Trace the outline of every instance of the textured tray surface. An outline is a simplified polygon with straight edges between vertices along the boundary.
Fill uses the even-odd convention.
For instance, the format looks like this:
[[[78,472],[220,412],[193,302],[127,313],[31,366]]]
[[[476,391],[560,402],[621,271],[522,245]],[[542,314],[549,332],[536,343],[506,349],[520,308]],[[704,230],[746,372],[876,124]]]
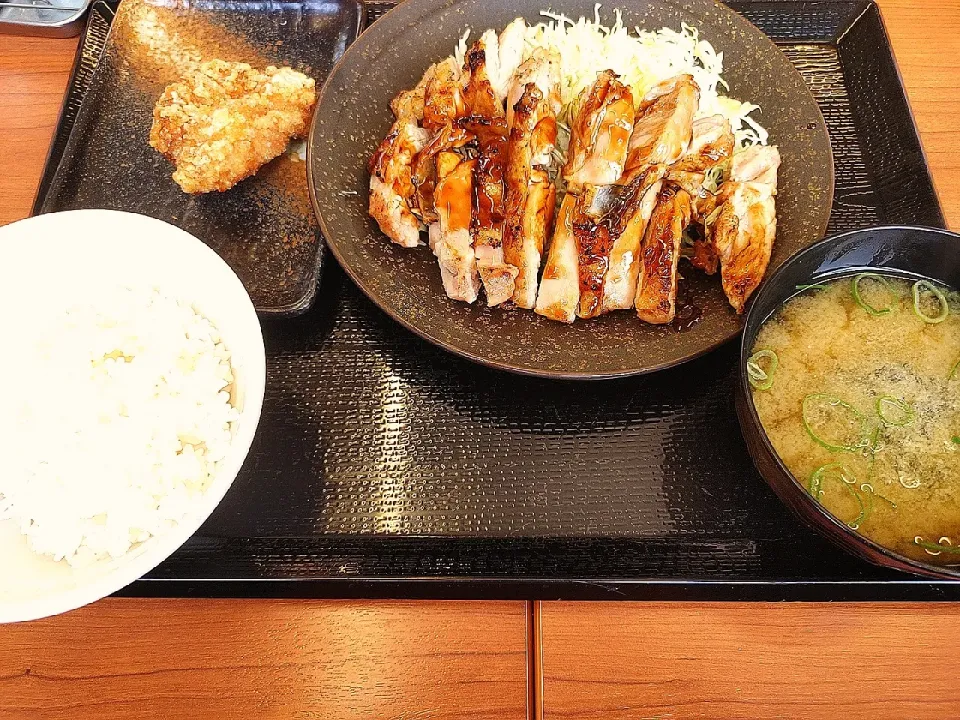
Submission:
[[[331,263],[313,310],[295,320],[267,320],[268,384],[261,428],[246,466],[219,508],[194,538],[149,577],[133,587],[131,593],[173,592],[436,595],[533,594],[548,597],[640,596],[727,597],[735,587],[762,588],[749,597],[960,597],[960,586],[914,579],[881,571],[847,557],[796,523],[757,475],[746,452],[733,409],[735,348],[731,345],[679,369],[644,378],[585,385],[514,377],[458,360],[404,331],[380,312]],[[886,222],[944,224],[918,143],[875,6],[860,2],[778,2],[733,5],[775,38],[799,69],[822,107],[834,143],[837,183],[831,232]],[[217,579],[314,581],[254,586],[203,582]],[[862,115],[867,102],[885,106],[883,128]],[[878,182],[882,171],[898,173],[904,183]],[[452,580],[418,585],[415,578]],[[604,579],[602,586],[574,581]]]
[[[353,0],[266,3],[218,0],[190,3],[185,0],[154,6],[140,0],[123,4],[104,47],[100,28],[110,9],[99,4],[92,13],[89,54],[82,54],[78,72],[81,83],[98,46],[103,48],[75,121],[75,129],[61,150],[56,139],[52,152],[59,155],[59,169],[42,189],[45,194],[38,208],[40,212],[95,207],[141,212],[178,225],[203,240],[221,255],[240,277],[260,313],[292,314],[304,311],[314,299],[323,255],[322,239],[304,190],[305,163],[282,156],[229,192],[187,196],[171,179],[172,165],[148,145],[153,105],[166,84],[199,59],[249,60],[259,64],[291,65],[322,81],[347,44],[357,37],[361,7]],[[147,34],[139,29],[149,24],[175,37],[152,52]],[[65,121],[74,117],[75,92],[68,95]]]

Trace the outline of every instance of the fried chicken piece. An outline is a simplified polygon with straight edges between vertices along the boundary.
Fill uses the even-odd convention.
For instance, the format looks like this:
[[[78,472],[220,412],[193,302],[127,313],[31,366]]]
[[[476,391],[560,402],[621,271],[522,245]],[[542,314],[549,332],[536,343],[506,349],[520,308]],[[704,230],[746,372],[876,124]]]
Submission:
[[[201,65],[198,70],[166,88],[154,108],[154,119],[150,134],[150,144],[176,166],[172,178],[187,194],[227,190],[254,173],[266,163],[284,152],[291,138],[305,137],[316,99],[315,80],[288,67],[268,67],[262,72],[247,64],[212,60]]]

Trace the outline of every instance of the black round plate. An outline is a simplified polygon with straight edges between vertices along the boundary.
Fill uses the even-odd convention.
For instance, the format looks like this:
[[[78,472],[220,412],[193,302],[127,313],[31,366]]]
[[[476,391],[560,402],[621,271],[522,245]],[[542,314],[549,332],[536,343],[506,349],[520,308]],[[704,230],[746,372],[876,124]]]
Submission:
[[[541,21],[540,10],[546,7],[574,18],[593,15],[593,4],[577,0],[557,0],[547,3],[506,0],[407,0],[373,24],[346,52],[322,90],[308,145],[308,169],[313,200],[325,238],[338,261],[358,286],[389,315],[422,337],[450,351],[483,364],[525,374],[567,378],[603,378],[651,372],[692,359],[739,335],[743,323],[726,302],[717,277],[707,277],[683,263],[681,289],[703,312],[703,320],[687,332],[641,323],[633,312],[625,311],[567,325],[547,320],[530,311],[487,308],[481,299],[472,305],[451,301],[443,292],[435,259],[427,248],[403,249],[390,243],[367,213],[369,175],[367,161],[392,124],[389,102],[399,91],[413,87],[430,64],[449,55],[465,29],[472,29],[471,38],[488,28],[501,29],[518,15],[532,24]],[[833,197],[833,165],[828,134],[820,110],[796,69],[764,34],[738,14],[711,0],[636,0],[620,6],[625,26],[652,29],[691,24],[723,54],[730,95],[762,106],[760,118],[782,155],[777,206],[778,232],[768,273],[772,272],[790,256],[823,236]]]

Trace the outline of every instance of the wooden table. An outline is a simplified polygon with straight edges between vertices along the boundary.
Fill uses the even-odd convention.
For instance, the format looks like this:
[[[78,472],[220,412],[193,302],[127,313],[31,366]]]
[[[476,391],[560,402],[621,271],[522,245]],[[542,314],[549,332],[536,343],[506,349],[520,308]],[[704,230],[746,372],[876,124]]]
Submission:
[[[0,718],[14,720],[109,718],[281,718],[426,720],[444,718],[530,718],[786,719],[943,720],[960,717],[960,677],[955,668],[960,639],[960,606],[943,604],[586,603],[203,600],[109,600],[54,619],[0,628]],[[960,228],[960,1],[880,0],[949,225]],[[77,41],[0,37],[0,224],[27,216],[55,122]]]

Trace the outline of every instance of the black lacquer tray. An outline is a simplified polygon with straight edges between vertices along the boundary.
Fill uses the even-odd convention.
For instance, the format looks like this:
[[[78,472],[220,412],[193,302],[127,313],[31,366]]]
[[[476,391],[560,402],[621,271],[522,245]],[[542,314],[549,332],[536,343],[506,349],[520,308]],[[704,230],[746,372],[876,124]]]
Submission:
[[[356,39],[363,19],[363,7],[358,0],[129,0],[115,13],[114,6],[101,3],[91,9],[88,33],[78,55],[76,82],[70,89],[61,127],[72,122],[73,132],[56,134],[50,162],[56,158],[57,168],[45,178],[34,210],[44,212],[92,207],[144,213],[183,228],[213,248],[239,276],[259,313],[289,317],[306,311],[315,299],[325,248],[305,189],[306,164],[291,153],[284,154],[226,193],[186,194],[170,179],[174,166],[148,145],[154,104],[165,86],[202,61],[216,59],[247,61],[257,65],[290,65],[322,82],[347,45]]]
[[[960,583],[934,581],[883,571],[844,555],[795,521],[755,472],[738,428],[733,401],[737,348],[732,344],[682,367],[642,378],[585,384],[523,378],[483,368],[447,355],[398,326],[379,311],[330,262],[313,310],[295,319],[264,321],[269,375],[262,422],[247,464],[221,505],[196,536],[145,579],[128,588],[127,594],[446,597],[770,599],[960,599]],[[876,5],[862,0],[795,1],[732,3],[778,43],[803,74],[823,110],[832,138],[837,173],[831,232],[885,223],[944,225],[940,209]],[[84,47],[97,47],[98,13],[94,13],[47,168],[48,177],[58,165],[57,148],[70,131],[71,108],[82,99],[90,76]],[[367,3],[368,23],[391,5]]]

